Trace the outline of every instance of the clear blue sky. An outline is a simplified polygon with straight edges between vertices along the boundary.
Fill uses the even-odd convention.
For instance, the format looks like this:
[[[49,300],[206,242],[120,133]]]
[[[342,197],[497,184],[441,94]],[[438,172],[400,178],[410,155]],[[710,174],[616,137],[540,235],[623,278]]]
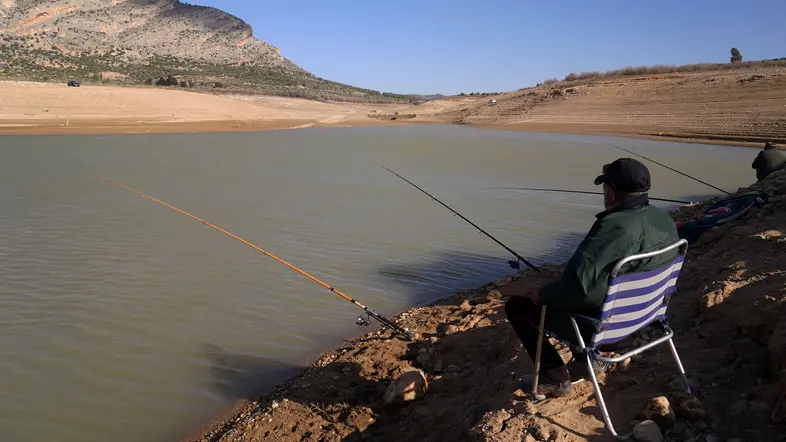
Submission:
[[[190,0],[196,4],[218,7],[245,20],[253,27],[255,37],[279,47],[283,56],[318,76],[348,84],[399,93],[444,93],[507,91],[529,86],[552,77],[562,78],[570,72],[601,71],[629,66],[729,61],[731,46],[739,48],[745,60],[786,57],[786,0],[665,0],[505,0],[331,0]]]

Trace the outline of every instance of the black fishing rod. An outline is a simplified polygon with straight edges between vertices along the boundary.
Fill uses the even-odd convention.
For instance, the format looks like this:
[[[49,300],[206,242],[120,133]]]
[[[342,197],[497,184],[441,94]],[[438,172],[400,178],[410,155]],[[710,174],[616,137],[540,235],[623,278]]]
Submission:
[[[574,190],[552,189],[539,188],[517,187],[503,187],[501,188],[495,188],[493,189],[506,190],[520,190],[531,191],[550,192],[567,193],[584,194],[599,195],[603,195],[603,192],[584,191]],[[650,200],[669,202],[675,203],[688,204],[692,203],[688,201],[669,199],[652,197],[648,196]]]
[[[524,258],[478,226],[435,197],[405,178],[385,166],[380,166],[382,167],[408,183],[428,196],[464,220],[494,241],[516,257],[518,261],[509,260],[508,262],[511,267],[515,269],[520,269],[519,261],[523,262],[528,266],[540,274],[540,270]]]
[[[626,152],[640,157],[677,173],[701,183],[706,185],[712,188],[722,192],[728,195],[733,195],[726,191],[694,177],[686,174],[663,164],[639,154],[610,143],[609,144],[616,148]]]

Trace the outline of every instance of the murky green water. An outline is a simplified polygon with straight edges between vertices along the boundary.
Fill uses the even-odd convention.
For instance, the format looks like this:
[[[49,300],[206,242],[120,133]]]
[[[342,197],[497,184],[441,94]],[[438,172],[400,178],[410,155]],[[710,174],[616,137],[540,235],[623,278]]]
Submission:
[[[756,150],[586,136],[476,130],[463,127],[426,126],[420,127],[321,129],[240,134],[132,136],[40,136],[0,137],[0,440],[18,442],[44,441],[75,442],[173,440],[235,400],[270,387],[331,346],[358,333],[354,322],[360,310],[285,266],[181,214],[92,177],[100,173],[206,219],[284,259],[387,315],[419,303],[511,273],[506,251],[441,206],[379,166],[388,166],[436,196],[536,264],[565,260],[602,208],[601,197],[498,190],[494,187],[527,186],[599,190],[591,183],[603,164],[625,155],[604,142],[610,140],[731,191],[755,181],[750,165]],[[716,195],[715,191],[652,164],[653,196],[691,199]]]

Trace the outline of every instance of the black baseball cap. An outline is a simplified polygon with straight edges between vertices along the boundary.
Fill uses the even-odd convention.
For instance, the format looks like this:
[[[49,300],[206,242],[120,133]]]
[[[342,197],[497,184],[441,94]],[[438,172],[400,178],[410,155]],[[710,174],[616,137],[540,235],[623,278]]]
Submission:
[[[597,177],[594,181],[594,185],[608,184],[618,191],[628,193],[647,192],[651,186],[649,170],[645,165],[635,159],[627,158],[621,158],[611,163],[603,166],[603,174]]]

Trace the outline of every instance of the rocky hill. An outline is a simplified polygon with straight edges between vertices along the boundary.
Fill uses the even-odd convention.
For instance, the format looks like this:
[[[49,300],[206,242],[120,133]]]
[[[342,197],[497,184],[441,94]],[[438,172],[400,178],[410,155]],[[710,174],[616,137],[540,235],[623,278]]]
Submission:
[[[141,83],[172,75],[189,84],[258,90],[279,94],[312,98],[338,98],[365,100],[411,100],[411,97],[359,88],[321,79],[306,71],[281,55],[279,49],[254,37],[251,26],[238,18],[215,8],[190,5],[174,0],[0,0],[0,75],[15,78],[46,80],[61,80],[72,77],[95,80]]]

